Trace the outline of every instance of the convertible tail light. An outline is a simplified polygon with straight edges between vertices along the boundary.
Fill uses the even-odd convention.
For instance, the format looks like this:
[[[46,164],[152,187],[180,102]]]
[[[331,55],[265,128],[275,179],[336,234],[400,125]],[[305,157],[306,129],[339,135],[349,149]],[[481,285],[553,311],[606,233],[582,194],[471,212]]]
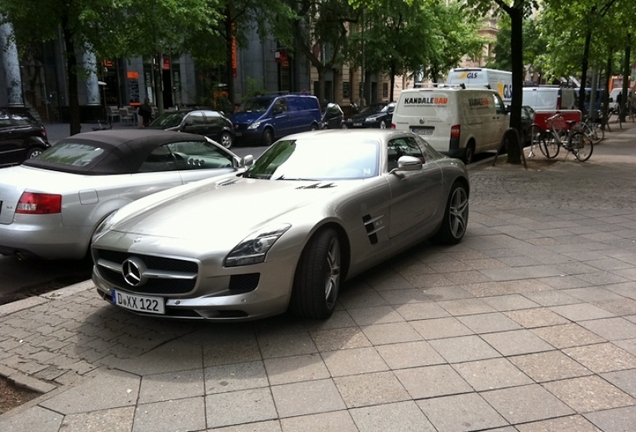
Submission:
[[[48,214],[61,213],[61,202],[62,198],[61,195],[24,192],[18,202],[16,209],[16,213],[23,214]]]
[[[42,137],[45,137],[46,139],[47,134],[46,130],[44,126],[42,126],[41,129],[40,134],[41,132]]]

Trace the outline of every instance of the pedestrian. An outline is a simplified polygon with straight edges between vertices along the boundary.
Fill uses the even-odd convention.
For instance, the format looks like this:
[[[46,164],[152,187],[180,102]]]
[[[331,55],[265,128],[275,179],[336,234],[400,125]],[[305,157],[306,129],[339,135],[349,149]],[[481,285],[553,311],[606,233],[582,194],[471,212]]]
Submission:
[[[152,115],[152,108],[150,105],[149,99],[145,98],[143,103],[138,109],[138,114],[142,119],[143,121],[142,126],[144,127],[148,127],[150,123]]]

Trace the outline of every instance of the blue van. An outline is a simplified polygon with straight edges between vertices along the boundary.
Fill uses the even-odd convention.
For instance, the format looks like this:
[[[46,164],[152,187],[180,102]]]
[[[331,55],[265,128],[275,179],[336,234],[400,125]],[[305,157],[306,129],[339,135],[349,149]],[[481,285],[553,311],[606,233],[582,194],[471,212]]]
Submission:
[[[233,124],[237,141],[256,143],[269,146],[277,139],[293,133],[319,129],[321,122],[321,111],[318,99],[311,95],[285,94],[287,95],[269,95],[253,97],[244,102],[230,118]]]

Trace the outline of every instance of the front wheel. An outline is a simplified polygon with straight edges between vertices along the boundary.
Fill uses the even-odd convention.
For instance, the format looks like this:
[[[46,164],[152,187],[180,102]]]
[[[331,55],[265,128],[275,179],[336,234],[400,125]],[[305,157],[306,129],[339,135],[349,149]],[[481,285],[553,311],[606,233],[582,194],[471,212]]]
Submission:
[[[315,123],[311,125],[310,130],[311,131],[315,131],[319,129],[317,123],[316,125]],[[327,127],[325,124],[325,129],[327,129]]]
[[[268,147],[273,143],[274,139],[274,135],[272,129],[268,128],[266,128],[263,133],[262,141],[263,145],[268,146]]]
[[[593,129],[593,139],[594,143],[598,143],[604,139],[604,130],[601,124],[599,123],[595,123],[592,129]]]
[[[556,157],[560,150],[560,145],[561,139],[553,132],[549,132],[551,133],[544,134],[543,145],[544,146],[540,147],[542,152],[546,157],[551,159]]]
[[[456,181],[451,188],[447,202],[443,221],[439,230],[431,239],[434,243],[449,244],[456,244],[460,242],[466,232],[469,213],[469,202],[467,188],[462,184]]]
[[[380,129],[386,129],[387,127],[387,125],[385,121],[381,121],[380,124]]]
[[[310,239],[302,253],[296,271],[290,306],[293,312],[305,318],[318,319],[326,319],[332,314],[336,304],[341,281],[341,249],[340,242],[337,232],[332,228],[326,228],[319,231]]]
[[[571,136],[570,149],[574,154],[577,160],[581,162],[587,161],[591,156],[593,152],[593,141],[585,134],[580,132],[576,132]]]

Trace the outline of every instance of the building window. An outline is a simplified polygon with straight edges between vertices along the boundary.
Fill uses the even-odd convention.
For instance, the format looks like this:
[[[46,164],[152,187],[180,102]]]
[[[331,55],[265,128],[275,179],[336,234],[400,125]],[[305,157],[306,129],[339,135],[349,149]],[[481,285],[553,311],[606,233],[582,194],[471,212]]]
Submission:
[[[388,83],[383,83],[383,88],[382,92],[383,94],[383,98],[388,98]]]
[[[343,84],[342,95],[344,99],[349,99],[350,97],[350,83],[348,82],[343,82]]]

